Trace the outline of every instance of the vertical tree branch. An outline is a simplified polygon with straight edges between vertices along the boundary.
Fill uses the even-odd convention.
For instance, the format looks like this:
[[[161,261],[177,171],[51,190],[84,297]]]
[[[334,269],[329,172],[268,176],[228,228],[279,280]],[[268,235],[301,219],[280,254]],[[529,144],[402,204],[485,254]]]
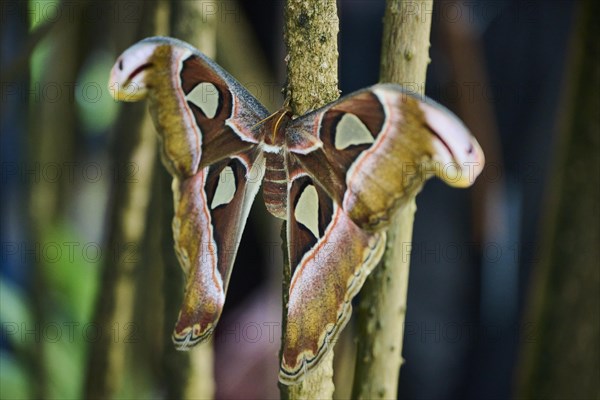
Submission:
[[[156,148],[155,139],[152,134],[152,124],[142,104],[127,105],[127,117],[123,112],[116,128],[121,132],[127,132],[129,136],[126,140],[124,135],[117,135],[115,140],[119,140],[121,149],[116,152],[115,166],[135,165],[137,169],[135,180],[116,185],[114,192],[109,231],[106,247],[107,261],[104,265],[94,318],[94,322],[102,332],[109,333],[113,329],[122,329],[132,322],[135,291],[135,272],[140,256],[139,252],[133,260],[130,253],[121,251],[123,246],[134,245],[137,250],[144,237],[146,214],[149,199],[152,167],[156,157]],[[85,393],[85,397],[91,399],[111,398],[119,388],[124,369],[126,346],[123,340],[115,339],[109,334],[103,334],[95,344],[90,347]]]
[[[46,117],[47,127],[51,134],[44,134],[40,120],[42,115],[49,114],[46,102],[36,101],[32,103],[29,99],[21,98],[19,100],[9,99],[9,102],[17,102],[17,107],[21,109],[25,123],[23,129],[27,134],[29,152],[25,155],[30,164],[41,163],[55,159],[64,160],[61,148],[51,148],[42,146],[44,137],[64,134],[55,124]],[[44,179],[40,181],[36,179],[27,182],[26,189],[27,202],[28,206],[26,212],[30,221],[36,221],[26,225],[28,239],[33,243],[42,243],[52,223],[56,211],[53,203],[50,208],[46,203],[42,205],[35,197],[41,193],[47,193],[52,198],[59,197],[51,190],[58,185],[47,185]],[[44,340],[37,341],[26,354],[26,358],[30,366],[34,384],[31,390],[32,395],[39,398],[47,397],[48,390],[46,345]],[[43,325],[46,321],[47,310],[44,295],[48,289],[42,261],[35,257],[32,261],[32,272],[31,283],[29,289],[33,316],[37,324]],[[11,76],[8,67],[9,74],[2,73],[1,83],[15,81],[19,78],[19,83],[30,87],[37,84],[30,65],[30,58],[34,51],[36,45],[31,45],[27,56],[21,59],[21,68],[27,72],[27,76]],[[5,3],[19,10],[19,17],[14,23],[24,38],[31,23],[27,17],[28,4],[24,2],[12,1]],[[50,68],[45,75],[37,78],[51,81],[59,76],[64,77],[65,72]],[[49,29],[44,29],[36,44],[44,37],[58,35]],[[29,34],[30,40],[34,38],[37,31]],[[71,113],[68,117],[67,124],[73,120]],[[8,24],[0,30],[4,34]],[[23,46],[18,41],[14,46]],[[66,70],[70,72],[69,64]]]
[[[42,96],[29,103],[29,125],[27,138],[29,151],[27,164],[40,166],[57,165],[74,165],[75,155],[75,136],[77,121],[76,108],[71,104],[66,104],[66,96],[61,96],[54,101],[50,101]],[[36,76],[31,76],[31,90],[35,92],[41,88],[71,81],[79,69],[81,54],[77,51],[82,26],[78,17],[71,23],[58,22],[53,25],[56,29],[43,29],[40,33],[46,33],[46,44],[51,50],[46,60],[46,67]],[[51,230],[64,214],[74,185],[67,179],[61,179],[55,182],[45,179],[33,179],[28,184],[28,207],[29,221],[35,221],[28,226],[31,243],[45,243],[49,239]],[[49,289],[45,260],[35,257],[32,262],[33,270],[30,292],[36,322],[43,326],[48,323],[50,312],[47,295]],[[48,347],[45,339],[35,342],[35,350],[32,360],[35,376],[35,397],[46,398],[50,392],[49,384],[53,375],[47,365],[52,365],[47,356]],[[22,7],[24,15],[29,15],[27,2],[16,2],[15,7]],[[72,11],[77,17],[80,13],[80,8],[77,4]],[[69,97],[75,93],[69,92]]]
[[[595,17],[600,11],[599,2],[588,0],[580,3],[572,41],[568,85],[564,103],[565,114],[562,118],[553,166],[548,182],[551,186],[548,195],[548,208],[543,219],[540,259],[532,275],[532,288],[526,318],[520,327],[523,341],[517,397],[522,398],[562,399],[567,398],[598,398],[600,391],[599,377],[600,371],[599,346],[600,326],[600,271],[598,267],[600,258],[600,229],[599,225],[600,183],[599,137],[600,121],[598,114],[600,103],[597,92],[600,82],[600,68],[596,59],[589,54],[599,54],[600,47],[597,39],[600,29]]]
[[[151,190],[151,179],[153,167],[157,157],[156,142],[153,125],[144,104],[124,104],[115,129],[126,134],[114,136],[114,165],[118,168],[131,165],[136,167],[135,179],[116,182],[113,191],[109,211],[108,234],[102,276],[93,321],[104,334],[90,347],[84,397],[90,399],[99,399],[112,398],[120,387],[121,379],[124,373],[126,346],[122,338],[115,339],[108,333],[115,329],[122,329],[132,322],[135,291],[134,273],[140,261],[139,253],[132,261],[130,253],[121,251],[124,246],[136,245],[137,249],[144,238],[146,216]],[[154,2],[144,6],[141,20],[139,36],[148,36],[154,34],[158,28],[155,23],[157,7]]]
[[[433,0],[387,0],[384,21],[384,27],[382,45],[382,53],[380,67],[380,81],[399,83],[407,89],[420,94],[424,93],[426,73],[429,60],[431,20],[433,8]]]
[[[368,278],[361,293],[361,299],[359,307],[359,339],[353,391],[353,398],[365,399],[388,398],[396,398],[399,372],[402,361],[402,350],[407,294],[410,254],[414,216],[416,206],[414,197],[398,210],[388,231],[388,237],[385,254],[381,263]],[[388,0],[385,13],[380,76],[381,81],[399,83],[412,92],[423,93],[427,66],[429,62],[429,40],[433,0]]]
[[[300,115],[331,102],[339,96],[337,58],[338,58],[337,39],[339,24],[335,0],[288,0],[285,11],[285,41],[287,48],[287,77],[286,97],[294,115]],[[333,350],[322,359],[320,366],[307,376],[302,383],[288,387],[281,385],[282,398],[297,399],[324,399],[331,398],[334,390],[333,381]],[[286,261],[283,284],[284,312],[283,331],[285,332],[287,301],[290,279],[293,272]],[[284,254],[287,254],[284,225]]]
[[[338,85],[338,61],[337,38],[339,27],[339,23],[335,1],[299,0],[288,0],[285,12],[285,39],[287,50],[287,76],[286,99],[289,99],[292,112],[296,115],[302,115],[308,111],[324,105],[338,98],[339,94]]]

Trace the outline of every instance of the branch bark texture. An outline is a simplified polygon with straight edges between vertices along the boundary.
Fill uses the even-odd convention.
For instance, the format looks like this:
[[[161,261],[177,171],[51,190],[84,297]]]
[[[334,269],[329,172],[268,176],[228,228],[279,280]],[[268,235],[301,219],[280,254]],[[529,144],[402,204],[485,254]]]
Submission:
[[[286,5],[285,16],[285,41],[287,48],[287,80],[286,96],[295,115],[300,115],[333,101],[339,97],[338,80],[338,60],[337,37],[339,30],[336,2],[331,0],[322,1],[314,0],[289,0]]]
[[[408,283],[409,267],[414,215],[416,208],[414,197],[398,210],[388,231],[386,250],[381,263],[368,278],[362,291],[359,309],[359,336],[353,392],[353,398],[364,399],[397,398],[399,372],[402,361],[402,350]],[[387,0],[385,13],[380,78],[382,82],[398,82],[411,92],[423,94],[427,67],[429,60],[429,41],[433,0],[412,1],[404,0]]]
[[[285,11],[285,41],[287,48],[287,75],[286,98],[294,115],[300,115],[329,103],[339,97],[338,82],[338,58],[337,39],[339,24],[335,0],[288,0]],[[300,384],[288,387],[281,385],[282,398],[293,399],[332,399],[334,389],[333,378],[333,350],[322,359],[320,366],[309,374]],[[284,328],[290,279],[293,272],[286,261],[285,265],[283,289],[284,306]],[[287,253],[284,239],[284,253]]]

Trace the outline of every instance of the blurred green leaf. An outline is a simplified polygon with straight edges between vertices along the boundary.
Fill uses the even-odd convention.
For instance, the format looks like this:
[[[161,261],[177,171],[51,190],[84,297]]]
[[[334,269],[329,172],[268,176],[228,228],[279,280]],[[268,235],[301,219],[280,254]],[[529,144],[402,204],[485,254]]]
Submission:
[[[42,266],[48,291],[46,296],[50,305],[41,334],[44,345],[44,357],[49,384],[48,393],[50,398],[77,398],[81,395],[84,379],[87,351],[97,333],[97,328],[90,323],[97,287],[98,272],[102,263],[103,249],[100,244],[88,240],[67,222],[54,225],[45,233],[42,241],[47,250],[42,249],[43,262]],[[100,332],[101,335],[109,332]]]
[[[57,302],[57,309],[62,311],[62,315],[71,321],[75,321],[81,324],[89,322],[94,303],[97,286],[98,272],[101,266],[103,254],[102,246],[98,243],[85,240],[65,223],[52,228],[42,242],[48,247],[54,246],[52,256],[48,251],[48,256],[44,257],[44,274],[50,291],[51,301]]]
[[[48,381],[50,384],[48,388],[48,397],[59,399],[70,398],[74,399],[80,397],[82,392],[82,385],[85,380],[85,368],[84,349],[86,344],[82,337],[82,327],[80,326],[73,330],[74,334],[74,340],[65,335],[64,330],[60,340],[50,341],[46,337],[45,352],[46,352],[45,359],[47,363],[46,369],[48,372]]]
[[[22,327],[29,327],[33,326],[33,317],[25,301],[25,294],[18,288],[13,285],[6,282],[0,279],[0,320],[2,327],[3,336],[16,348],[23,347],[21,332]]]
[[[28,5],[30,20],[29,30],[33,31],[40,25],[46,23],[50,23],[62,17],[65,11],[60,6],[61,1],[57,0],[30,0]]]
[[[110,95],[108,88],[108,84],[109,74],[115,59],[114,56],[106,52],[94,52],[84,65],[80,73],[76,87],[76,100],[78,109],[85,133],[97,134],[101,133],[114,123],[117,115],[118,106],[116,102]]]
[[[37,45],[32,53],[30,61],[30,66],[31,80],[30,78],[32,92],[39,92],[40,88],[39,87],[43,71],[47,66],[50,53],[53,47],[51,42],[47,36]],[[36,102],[31,102],[29,106],[34,106]]]
[[[23,367],[19,361],[6,351],[0,351],[0,399],[24,399],[31,398],[31,383]]]

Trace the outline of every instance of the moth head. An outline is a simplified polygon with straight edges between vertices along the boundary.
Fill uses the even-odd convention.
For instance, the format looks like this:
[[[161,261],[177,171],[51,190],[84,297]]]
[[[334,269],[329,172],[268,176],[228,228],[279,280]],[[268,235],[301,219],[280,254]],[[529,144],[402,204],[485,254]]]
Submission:
[[[448,184],[455,187],[466,187],[471,186],[483,169],[485,161],[483,152],[477,141],[459,119],[452,113],[441,106],[432,102],[421,102],[420,107],[424,114],[427,126],[432,134],[433,156],[433,173]]]
[[[116,61],[110,73],[109,86],[109,90],[111,94],[116,100],[123,101],[136,101],[141,100],[147,96],[149,87],[148,77],[151,70],[155,68],[154,55],[159,44],[154,42],[142,41],[130,47],[122,53]]]
[[[123,52],[116,61],[110,73],[109,90],[115,99],[121,101],[138,101],[145,98],[158,82],[158,71],[165,71],[166,76],[173,65],[172,60],[179,59],[191,52],[188,45],[175,39],[159,37],[151,37],[138,42]]]

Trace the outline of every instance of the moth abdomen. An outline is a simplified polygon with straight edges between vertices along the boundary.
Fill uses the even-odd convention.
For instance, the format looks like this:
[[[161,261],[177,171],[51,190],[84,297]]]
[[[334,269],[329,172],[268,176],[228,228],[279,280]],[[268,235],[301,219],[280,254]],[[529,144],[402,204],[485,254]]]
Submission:
[[[284,163],[284,157],[282,153],[265,153],[266,159],[266,167],[263,185],[263,196],[266,208],[273,215],[278,218],[285,219],[287,215],[287,201],[288,181],[287,172]]]

